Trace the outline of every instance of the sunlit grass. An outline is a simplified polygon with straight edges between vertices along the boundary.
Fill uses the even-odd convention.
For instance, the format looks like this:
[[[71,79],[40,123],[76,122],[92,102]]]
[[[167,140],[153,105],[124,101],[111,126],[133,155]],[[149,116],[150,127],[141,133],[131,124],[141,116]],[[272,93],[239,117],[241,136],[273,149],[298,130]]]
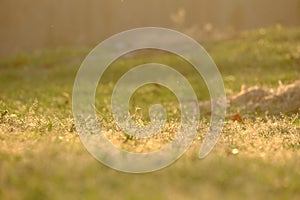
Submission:
[[[198,199],[202,197],[208,199],[298,199],[300,195],[300,173],[298,169],[300,162],[300,124],[299,113],[284,113],[275,115],[251,112],[246,114],[240,113],[241,120],[233,117],[237,109],[229,108],[224,130],[214,151],[205,160],[198,160],[197,155],[209,125],[209,113],[202,114],[197,136],[188,152],[173,165],[160,171],[142,175],[131,175],[117,172],[104,166],[90,156],[81,143],[74,125],[71,107],[72,88],[76,72],[90,49],[58,49],[14,56],[0,59],[0,199],[146,199]],[[247,86],[257,85],[267,87],[276,87],[279,79],[285,84],[300,78],[300,30],[276,27],[240,34],[233,38],[203,44],[219,67],[224,80],[227,95],[230,96],[239,92],[243,84]],[[135,55],[138,57],[128,56],[120,59],[112,64],[97,89],[96,104],[98,119],[102,123],[104,132],[117,146],[138,152],[151,151],[160,147],[172,140],[172,136],[178,129],[180,112],[175,96],[165,88],[155,85],[149,85],[139,89],[131,99],[131,113],[140,124],[147,123],[149,105],[160,102],[167,108],[169,118],[161,134],[149,140],[134,138],[122,133],[115,123],[111,114],[110,97],[116,81],[124,73],[136,65],[151,62],[163,63],[173,67],[186,76],[194,88],[200,101],[210,100],[205,84],[199,75],[194,75],[194,69],[185,61],[173,55],[161,52],[149,51]]]

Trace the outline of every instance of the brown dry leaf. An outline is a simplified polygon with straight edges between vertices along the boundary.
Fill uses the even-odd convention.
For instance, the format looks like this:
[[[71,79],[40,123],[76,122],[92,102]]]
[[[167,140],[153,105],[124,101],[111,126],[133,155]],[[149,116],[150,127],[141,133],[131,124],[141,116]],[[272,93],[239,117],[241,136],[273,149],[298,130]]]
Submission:
[[[238,113],[233,115],[229,118],[233,121],[237,121],[239,122],[243,121],[243,119],[240,114],[239,115]]]

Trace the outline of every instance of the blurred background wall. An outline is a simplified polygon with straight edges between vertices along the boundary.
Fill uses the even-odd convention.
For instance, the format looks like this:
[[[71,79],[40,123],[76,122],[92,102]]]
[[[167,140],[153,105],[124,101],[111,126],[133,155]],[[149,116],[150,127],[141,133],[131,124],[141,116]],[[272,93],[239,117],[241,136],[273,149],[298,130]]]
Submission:
[[[61,46],[79,46],[94,45],[111,35],[130,28],[146,26],[160,26],[179,30],[196,37],[201,35],[202,30],[208,32],[212,30],[217,30],[221,33],[257,28],[279,24],[286,26],[300,26],[300,0],[250,0],[246,1],[240,0],[0,0],[0,56],[22,51],[29,51],[37,49],[60,47]]]

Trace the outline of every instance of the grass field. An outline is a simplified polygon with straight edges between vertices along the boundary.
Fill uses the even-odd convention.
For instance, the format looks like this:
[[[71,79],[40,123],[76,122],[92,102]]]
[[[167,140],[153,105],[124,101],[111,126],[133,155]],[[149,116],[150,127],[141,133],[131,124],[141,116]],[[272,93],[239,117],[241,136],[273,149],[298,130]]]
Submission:
[[[198,160],[197,155],[209,124],[209,114],[202,113],[197,137],[188,151],[172,165],[166,168],[152,173],[135,175],[117,172],[101,164],[88,153],[80,142],[72,118],[71,101],[73,82],[81,63],[90,50],[89,48],[75,49],[64,48],[16,55],[0,59],[0,199],[152,199],[300,199],[300,124],[299,109],[291,112],[273,113],[246,112],[237,108],[228,108],[228,115],[223,132],[216,147],[206,159]],[[279,79],[284,85],[300,79],[300,29],[288,29],[276,27],[241,33],[227,39],[202,43],[216,63],[223,77],[228,97],[239,92],[243,84],[247,87],[255,85],[268,88],[277,87]],[[100,82],[96,97],[96,108],[105,133],[109,136],[118,131],[111,116],[110,96],[115,83],[122,74],[136,65],[149,62],[159,62],[173,67],[186,76],[196,91],[200,101],[210,100],[207,90],[202,78],[195,74],[193,68],[183,60],[173,55],[161,52],[149,51],[121,58],[111,65]],[[139,123],[146,123],[148,119],[147,113],[149,105],[159,102],[164,105],[168,112],[168,122],[163,134],[152,140],[138,140],[122,133],[113,138],[113,142],[119,147],[141,151],[153,150],[170,141],[177,127],[180,114],[175,96],[168,90],[156,85],[149,85],[138,90],[131,99],[131,113]],[[234,120],[231,116],[238,113],[242,120]]]

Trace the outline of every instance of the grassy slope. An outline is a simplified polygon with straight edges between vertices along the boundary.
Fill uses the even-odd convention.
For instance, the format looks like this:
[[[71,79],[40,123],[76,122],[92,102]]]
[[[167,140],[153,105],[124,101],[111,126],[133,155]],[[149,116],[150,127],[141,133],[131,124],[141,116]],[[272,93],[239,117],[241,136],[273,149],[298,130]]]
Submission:
[[[71,107],[71,91],[76,72],[89,49],[60,49],[13,56],[0,59],[0,195],[0,199],[91,199],[108,198],[125,199],[199,199],[199,197],[233,199],[261,199],[265,198],[296,199],[300,198],[300,173],[298,169],[300,157],[299,115],[268,116],[258,115],[249,116],[242,122],[228,120],[225,126],[224,132],[215,150],[205,160],[198,160],[196,156],[208,124],[205,120],[201,123],[198,137],[188,152],[173,165],[157,172],[143,175],[130,175],[117,172],[104,166],[92,158],[81,144],[73,125]],[[242,84],[251,85],[276,86],[279,79],[286,83],[300,78],[300,30],[271,28],[240,34],[233,38],[216,42],[205,43],[204,45],[215,61],[223,76],[228,95],[238,92]],[[144,58],[141,54],[138,59],[124,58],[114,63],[106,73],[97,94],[97,109],[106,129],[110,129],[112,125],[109,105],[110,95],[115,80],[133,65],[156,61],[173,66],[184,74],[193,85],[200,100],[209,99],[204,83],[183,60],[167,54],[152,54]],[[167,106],[171,120],[178,118],[179,112],[173,112],[177,102],[173,95],[162,88],[155,86],[148,86],[138,92],[132,99],[132,113],[137,106],[142,108],[141,113],[134,113],[142,119],[147,119],[146,113],[148,103],[162,102]],[[146,143],[130,140],[125,143],[126,135],[120,135],[118,144],[127,148],[134,144],[142,146]],[[231,154],[234,147],[240,151],[237,155]]]

